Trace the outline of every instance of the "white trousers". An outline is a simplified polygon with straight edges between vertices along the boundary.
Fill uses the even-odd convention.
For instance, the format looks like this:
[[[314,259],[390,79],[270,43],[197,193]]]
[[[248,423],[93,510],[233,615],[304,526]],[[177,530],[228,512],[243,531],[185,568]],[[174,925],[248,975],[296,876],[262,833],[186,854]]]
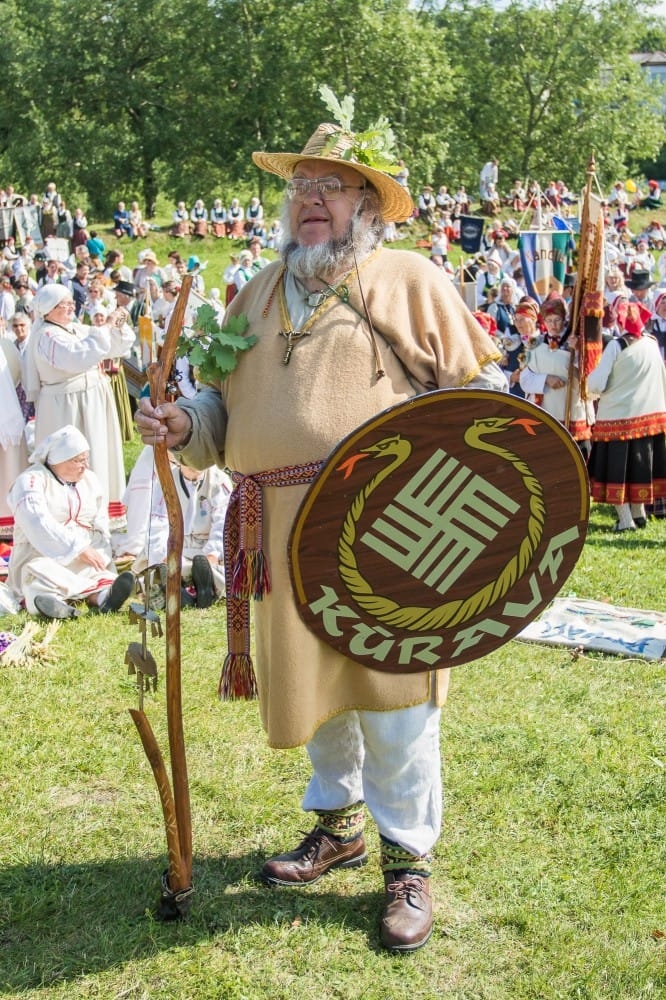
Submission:
[[[440,834],[442,811],[442,792],[439,725],[441,710],[430,702],[407,708],[387,712],[367,711],[350,711],[339,714],[320,726],[306,747],[314,772],[305,792],[302,804],[304,810],[323,811],[340,809],[364,800],[382,836],[416,855],[424,855],[432,849]]]

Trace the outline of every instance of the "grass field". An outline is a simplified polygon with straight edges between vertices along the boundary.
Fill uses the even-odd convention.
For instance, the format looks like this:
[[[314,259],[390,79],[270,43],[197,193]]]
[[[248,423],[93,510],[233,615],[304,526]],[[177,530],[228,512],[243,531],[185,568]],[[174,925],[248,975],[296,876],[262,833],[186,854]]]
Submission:
[[[2,807],[0,811],[0,996],[30,1000],[467,1000],[662,1000],[666,995],[666,785],[666,664],[511,642],[484,659],[455,669],[442,727],[446,815],[434,869],[436,926],[427,948],[407,958],[392,957],[380,948],[378,926],[383,899],[376,830],[369,824],[370,862],[365,868],[328,876],[305,891],[269,890],[256,879],[264,857],[293,846],[310,823],[298,806],[309,772],[304,750],[268,751],[253,703],[220,703],[216,694],[225,640],[223,610],[183,612],[183,708],[193,816],[195,893],[189,919],[179,924],[159,924],[152,915],[167,854],[156,785],[127,710],[138,702],[124,659],[126,649],[139,635],[125,614],[65,621],[50,645],[51,659],[0,668]],[[595,505],[582,555],[563,592],[646,610],[666,611],[666,521],[650,521],[645,531],[613,536],[613,508]],[[167,755],[164,673],[157,691],[146,696],[146,711]],[[229,248],[211,245],[195,249],[214,276]],[[163,260],[171,240],[160,232],[146,240]],[[27,617],[0,617],[0,629],[19,632]],[[164,647],[155,639],[150,647],[162,668]],[[139,445],[137,441],[127,451],[128,466]],[[128,262],[140,246],[131,244]]]
[[[163,925],[151,916],[167,857],[157,790],[127,710],[136,705],[136,690],[124,664],[125,648],[139,637],[124,614],[65,621],[51,645],[53,660],[0,669],[3,808],[0,814],[0,996],[56,1000],[147,998],[154,1000],[305,1000],[317,995],[331,1000],[506,1000],[570,998],[590,1000],[661,1000],[666,994],[666,916],[664,908],[666,766],[665,665],[510,642],[486,659],[456,669],[442,729],[446,805],[444,831],[435,856],[436,928],[428,948],[406,959],[391,957],[379,947],[380,884],[376,830],[368,828],[371,860],[366,868],[329,876],[306,891],[267,890],[255,877],[265,856],[293,845],[309,823],[298,807],[308,772],[304,751],[271,752],[266,748],[254,703],[219,703],[216,690],[224,641],[223,612],[215,608],[183,614],[183,693],[194,830],[194,901],[188,921]],[[651,521],[643,532],[618,537],[611,534],[612,510],[595,506],[582,556],[564,592],[664,612],[666,521]],[[164,680],[147,699],[146,710],[166,755]],[[24,615],[0,619],[0,628],[20,630]],[[160,665],[164,654],[156,640],[151,647]]]

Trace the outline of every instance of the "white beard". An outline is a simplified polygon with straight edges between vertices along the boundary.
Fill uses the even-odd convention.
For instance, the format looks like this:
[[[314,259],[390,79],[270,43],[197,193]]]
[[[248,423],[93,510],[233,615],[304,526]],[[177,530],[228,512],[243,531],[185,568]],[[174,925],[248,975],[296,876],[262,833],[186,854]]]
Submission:
[[[383,225],[378,222],[368,223],[363,215],[363,210],[360,205],[350,220],[348,228],[343,237],[310,246],[302,246],[291,236],[289,218],[289,208],[287,203],[283,212],[283,235],[281,243],[281,255],[288,270],[299,280],[318,277],[331,278],[348,271],[356,264],[367,257],[380,244]]]

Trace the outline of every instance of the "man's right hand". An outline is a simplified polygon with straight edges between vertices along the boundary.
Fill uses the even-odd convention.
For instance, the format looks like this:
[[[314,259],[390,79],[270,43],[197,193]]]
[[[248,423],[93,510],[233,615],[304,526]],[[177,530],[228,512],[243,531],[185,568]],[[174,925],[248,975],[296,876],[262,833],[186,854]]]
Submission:
[[[157,441],[165,441],[168,449],[176,448],[190,437],[192,430],[192,421],[187,412],[174,404],[166,402],[155,408],[148,397],[141,397],[138,403],[135,421],[142,440],[144,444],[154,446]]]

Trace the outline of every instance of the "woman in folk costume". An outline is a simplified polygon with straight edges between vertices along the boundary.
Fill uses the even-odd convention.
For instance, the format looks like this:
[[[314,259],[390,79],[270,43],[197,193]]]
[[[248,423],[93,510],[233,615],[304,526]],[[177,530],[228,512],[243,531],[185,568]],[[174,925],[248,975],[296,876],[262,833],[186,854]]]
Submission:
[[[581,400],[577,366],[573,364],[571,351],[565,348],[567,337],[565,330],[567,312],[564,300],[558,296],[548,297],[542,304],[540,311],[546,330],[543,342],[531,351],[526,366],[520,371],[520,384],[527,397],[568,427],[572,436],[587,459],[590,453],[594,408],[591,402]],[[571,391],[567,388],[571,381]]]
[[[120,358],[106,358],[101,364],[102,370],[109,380],[113,393],[121,434],[122,442],[130,442],[134,439],[132,411],[126,377]],[[90,320],[92,326],[99,327],[106,325],[111,311],[100,302],[90,308]]]
[[[120,500],[125,488],[124,462],[120,429],[114,396],[108,379],[100,369],[104,359],[127,357],[135,339],[134,330],[126,323],[126,310],[114,310],[103,326],[95,327],[73,322],[74,305],[71,293],[63,285],[46,285],[39,290],[34,300],[35,318],[24,360],[23,385],[28,399],[35,402],[35,444],[62,426],[70,424],[78,428],[92,444],[91,467],[99,479],[113,521],[123,518],[124,510]]]
[[[8,337],[0,337],[0,540],[8,540],[12,539],[14,520],[7,499],[7,494],[15,479],[28,465],[28,457],[25,436],[25,419],[16,389],[21,380],[20,354]]]
[[[250,204],[246,209],[245,216],[246,222],[245,227],[245,231],[249,233],[253,232],[255,227],[263,221],[263,207],[259,198],[255,196],[251,198]]]
[[[208,211],[205,207],[204,203],[202,199],[197,199],[190,213],[190,219],[192,226],[192,234],[198,238],[202,238],[206,236],[208,232]]]
[[[242,238],[244,234],[244,212],[242,207],[238,198],[232,198],[229,209],[227,213],[227,234],[229,238]]]
[[[175,237],[184,237],[190,235],[190,226],[189,215],[184,201],[178,202],[172,218],[172,226],[168,234]]]
[[[88,440],[73,425],[66,425],[41,441],[30,458],[30,466],[18,477],[9,494],[8,501],[15,518],[14,544],[9,564],[8,585],[18,597],[23,597],[28,612],[56,619],[65,619],[77,616],[78,612],[70,602],[84,601],[102,613],[118,610],[135,587],[132,573],[117,574],[112,559],[108,517],[100,483],[89,467],[90,447]]]
[[[620,532],[646,526],[645,505],[666,498],[666,369],[656,341],[644,331],[651,312],[637,302],[624,303],[618,315],[624,333],[606,346],[598,366],[587,378],[588,392],[599,396],[589,468],[592,499],[615,505],[618,517],[614,530]]]
[[[210,212],[211,234],[217,238],[221,238],[226,236],[226,229],[227,211],[223,205],[222,200],[218,198],[214,202]]]
[[[514,310],[513,326],[502,338],[505,353],[502,366],[508,378],[511,394],[524,398],[525,393],[520,380],[522,370],[528,362],[530,353],[540,341],[541,337],[538,325],[539,317],[539,307],[537,302],[526,295],[519,301]]]

